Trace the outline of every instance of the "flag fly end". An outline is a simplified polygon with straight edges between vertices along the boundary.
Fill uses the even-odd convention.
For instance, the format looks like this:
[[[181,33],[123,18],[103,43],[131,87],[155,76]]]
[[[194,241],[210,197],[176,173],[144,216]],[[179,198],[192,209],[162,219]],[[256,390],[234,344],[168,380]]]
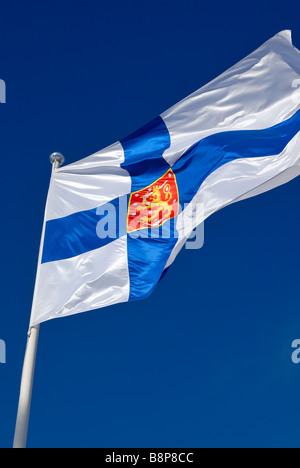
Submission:
[[[292,43],[292,31],[289,29],[285,30],[284,30],[278,33],[278,36],[281,36],[290,42],[291,45]]]

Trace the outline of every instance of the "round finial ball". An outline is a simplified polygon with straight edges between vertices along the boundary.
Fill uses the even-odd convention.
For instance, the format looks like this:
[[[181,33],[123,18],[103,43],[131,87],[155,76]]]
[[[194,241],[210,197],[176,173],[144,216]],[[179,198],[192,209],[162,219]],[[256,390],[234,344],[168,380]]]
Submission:
[[[53,163],[58,162],[59,166],[60,166],[64,163],[65,159],[63,155],[60,153],[56,152],[52,154],[51,154],[50,158],[51,164],[55,164]]]

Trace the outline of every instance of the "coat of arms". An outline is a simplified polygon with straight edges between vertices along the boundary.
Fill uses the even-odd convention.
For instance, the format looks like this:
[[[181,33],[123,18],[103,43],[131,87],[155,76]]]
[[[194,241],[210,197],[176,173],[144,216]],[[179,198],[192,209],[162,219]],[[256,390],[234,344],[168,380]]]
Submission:
[[[131,194],[129,203],[128,220],[128,233],[144,229],[154,228],[162,226],[167,221],[177,216],[179,211],[179,194],[175,175],[170,168],[168,172],[150,186],[137,192]]]

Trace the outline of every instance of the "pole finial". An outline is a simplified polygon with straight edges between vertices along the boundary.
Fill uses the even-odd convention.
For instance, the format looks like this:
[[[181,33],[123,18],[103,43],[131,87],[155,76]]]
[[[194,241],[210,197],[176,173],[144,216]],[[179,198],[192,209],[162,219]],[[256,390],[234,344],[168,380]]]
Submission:
[[[59,167],[65,162],[65,158],[64,157],[61,153],[55,152],[51,154],[50,159],[51,164],[57,167]]]

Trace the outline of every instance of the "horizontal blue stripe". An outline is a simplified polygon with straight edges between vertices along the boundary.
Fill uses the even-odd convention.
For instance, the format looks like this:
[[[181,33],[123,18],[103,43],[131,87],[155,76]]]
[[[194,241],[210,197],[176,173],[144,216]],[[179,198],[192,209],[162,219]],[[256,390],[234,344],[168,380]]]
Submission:
[[[207,177],[220,167],[234,160],[245,158],[252,158],[273,156],[280,154],[294,137],[300,130],[300,110],[289,119],[271,128],[262,130],[234,131],[220,133],[212,135],[200,141],[187,150],[179,160],[173,165],[173,170],[176,176],[180,197],[180,204],[190,203]]]
[[[128,197],[126,196],[111,202],[96,209],[75,213],[66,217],[49,221],[46,224],[42,263],[44,263],[71,258],[102,247],[127,234],[127,217],[120,219],[120,213],[125,212],[119,209],[121,204],[128,206]],[[105,236],[105,231],[113,233],[114,237],[99,237],[100,230]]]

